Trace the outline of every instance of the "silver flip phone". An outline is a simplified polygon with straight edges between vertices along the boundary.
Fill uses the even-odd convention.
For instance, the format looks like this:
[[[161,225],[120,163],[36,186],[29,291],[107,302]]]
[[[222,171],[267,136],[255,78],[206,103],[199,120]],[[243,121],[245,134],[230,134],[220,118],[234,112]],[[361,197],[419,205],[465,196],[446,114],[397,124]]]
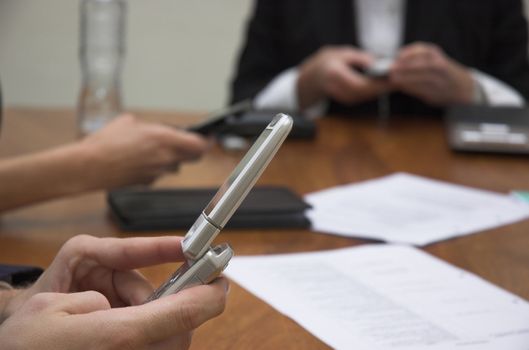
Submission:
[[[386,78],[388,75],[391,67],[395,59],[391,58],[379,58],[375,60],[375,61],[371,66],[366,69],[365,70],[365,74],[370,77],[373,78]]]
[[[147,299],[147,302],[179,291],[185,288],[200,284],[206,284],[214,280],[225,268],[233,255],[233,251],[228,244],[221,244],[213,248],[209,246],[217,235],[224,227],[246,196],[276,153],[291,130],[293,122],[290,116],[283,114],[278,114],[264,130],[209,203],[187,233],[182,243],[182,249],[186,259],[183,265]]]

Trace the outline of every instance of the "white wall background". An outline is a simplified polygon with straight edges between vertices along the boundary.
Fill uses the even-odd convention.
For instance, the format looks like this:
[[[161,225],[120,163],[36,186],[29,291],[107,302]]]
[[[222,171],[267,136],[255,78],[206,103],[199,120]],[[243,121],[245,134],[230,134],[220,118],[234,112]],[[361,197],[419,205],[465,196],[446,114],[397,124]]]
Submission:
[[[242,34],[253,0],[128,0],[128,12],[127,55],[123,79],[125,104],[133,108],[196,110],[203,111],[218,108],[226,102],[229,82],[235,58],[238,52]],[[75,106],[80,80],[78,61],[78,14],[79,0],[0,0],[0,75],[5,104],[13,106]]]
[[[226,102],[229,82],[234,61],[240,45],[242,30],[254,0],[128,0],[129,9],[128,26],[128,49],[124,75],[125,104],[132,108],[194,110],[204,111],[218,108]],[[79,0],[0,0],[0,76],[3,88],[5,104],[13,106],[64,106],[71,107],[75,105],[80,82],[77,54],[78,38],[78,10]],[[525,0],[527,10],[529,1]]]

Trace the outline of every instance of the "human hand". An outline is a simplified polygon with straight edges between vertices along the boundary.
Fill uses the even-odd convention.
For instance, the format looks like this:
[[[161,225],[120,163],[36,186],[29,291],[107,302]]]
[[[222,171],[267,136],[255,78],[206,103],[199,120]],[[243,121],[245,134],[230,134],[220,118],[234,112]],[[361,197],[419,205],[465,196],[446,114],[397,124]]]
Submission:
[[[418,98],[429,104],[443,106],[458,104],[472,104],[474,93],[474,82],[471,73],[467,68],[450,58],[436,45],[424,43],[415,43],[405,47],[401,50],[392,67],[389,76],[392,86],[396,89]]]
[[[59,349],[63,348],[78,349],[106,348],[111,349],[184,349],[189,346],[192,330],[224,310],[227,282],[223,277],[209,285],[194,287],[146,304],[142,304],[153,291],[149,282],[140,274],[132,269],[140,267],[183,259],[179,238],[172,237],[119,239],[107,238],[100,239],[88,236],[78,236],[67,242],[59,252],[54,261],[34,285],[14,296],[7,308],[8,319],[0,326],[0,342],[10,349]]]
[[[389,86],[385,80],[368,78],[353,68],[365,69],[374,63],[374,59],[372,55],[349,46],[340,46],[338,47],[324,47],[310,57],[300,66],[298,82],[298,97],[300,108],[306,108],[326,97],[330,97],[343,104],[354,104],[372,99],[388,90]]]
[[[191,342],[192,330],[221,313],[224,307],[227,284],[225,279],[219,279],[211,284],[191,288],[145,304],[120,308],[111,308],[107,299],[98,292],[90,291],[69,294],[53,293],[40,293],[33,296],[18,310],[0,326],[0,340],[3,349],[17,350],[34,349],[50,350],[55,349],[107,349],[111,350],[136,349],[176,350],[189,348]]]
[[[79,146],[87,157],[86,167],[84,177],[90,184],[88,189],[109,189],[128,185],[149,183],[161,175],[177,168],[180,162],[193,160],[199,157],[207,149],[207,142],[200,136],[173,127],[140,121],[130,115],[122,115],[110,123],[104,128],[80,141]]]

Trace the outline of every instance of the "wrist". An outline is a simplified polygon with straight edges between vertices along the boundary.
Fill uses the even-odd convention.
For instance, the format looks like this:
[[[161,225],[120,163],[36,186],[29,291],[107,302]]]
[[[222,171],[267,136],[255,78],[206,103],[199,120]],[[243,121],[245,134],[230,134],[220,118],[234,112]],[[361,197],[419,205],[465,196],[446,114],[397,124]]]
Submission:
[[[92,150],[82,141],[78,141],[64,146],[56,150],[57,154],[57,169],[61,169],[59,173],[55,175],[57,179],[63,179],[57,183],[61,195],[71,195],[81,193],[92,190],[97,189],[97,178],[92,172],[94,156]]]
[[[107,189],[119,184],[120,179],[113,178],[114,160],[107,147],[106,147],[89,136],[76,144],[76,152],[80,161],[79,165],[81,173],[81,186],[83,187],[83,191],[89,191]]]
[[[101,171],[100,173],[99,169],[103,168],[99,166],[101,157],[98,149],[94,144],[83,139],[83,140],[73,143],[67,146],[65,157],[70,160],[70,164],[69,179],[66,190],[70,194],[74,194],[89,191],[101,189],[103,185],[100,182]]]

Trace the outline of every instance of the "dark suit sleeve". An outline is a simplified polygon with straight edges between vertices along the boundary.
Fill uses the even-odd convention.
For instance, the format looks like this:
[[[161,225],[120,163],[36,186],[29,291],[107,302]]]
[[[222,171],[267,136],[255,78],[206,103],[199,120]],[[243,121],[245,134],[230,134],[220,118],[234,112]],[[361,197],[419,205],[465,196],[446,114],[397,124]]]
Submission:
[[[281,59],[281,18],[283,15],[281,7],[282,5],[280,0],[259,0],[255,3],[253,13],[247,26],[247,31],[244,45],[240,55],[236,69],[236,73],[231,86],[231,94],[230,103],[234,103],[245,99],[254,97],[277,75],[285,69]]]
[[[529,77],[527,21],[524,16],[523,5],[522,0],[496,0],[496,5],[494,27],[492,33],[492,42],[490,56],[487,66],[484,70],[492,75],[508,84],[517,90],[526,100],[529,100]]]

